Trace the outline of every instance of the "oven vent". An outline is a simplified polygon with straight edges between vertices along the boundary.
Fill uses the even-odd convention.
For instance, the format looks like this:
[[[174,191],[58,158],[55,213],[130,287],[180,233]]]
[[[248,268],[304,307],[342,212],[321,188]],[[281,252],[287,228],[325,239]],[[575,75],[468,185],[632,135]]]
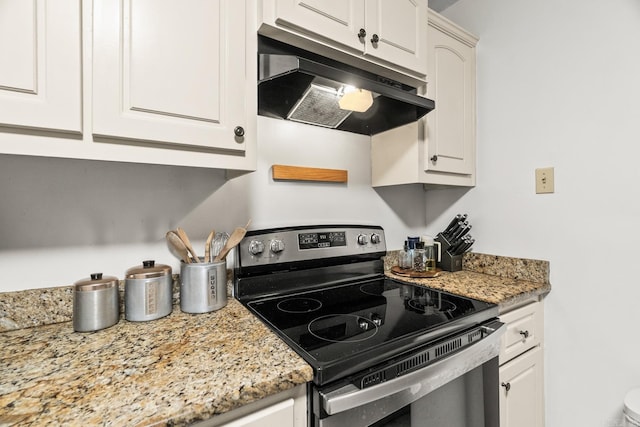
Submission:
[[[358,376],[352,379],[352,383],[362,389],[376,385],[381,383],[407,374],[420,369],[459,350],[464,347],[471,345],[483,338],[483,331],[482,327],[476,327],[472,330],[469,330],[458,335],[449,338],[442,342],[436,344],[405,359],[380,368],[362,376]]]
[[[362,378],[360,388],[364,388],[384,382],[386,380],[384,371],[378,371],[366,376]]]
[[[407,360],[400,363],[397,368],[396,376],[401,376],[409,372],[425,365],[429,360],[429,355],[428,351],[419,354]]]
[[[468,334],[467,339],[468,339],[468,343],[472,343],[481,338],[482,338],[482,330],[476,330]]]
[[[462,347],[462,341],[461,337],[456,339],[452,340],[441,345],[435,349],[435,358],[439,358],[450,353],[455,351]]]

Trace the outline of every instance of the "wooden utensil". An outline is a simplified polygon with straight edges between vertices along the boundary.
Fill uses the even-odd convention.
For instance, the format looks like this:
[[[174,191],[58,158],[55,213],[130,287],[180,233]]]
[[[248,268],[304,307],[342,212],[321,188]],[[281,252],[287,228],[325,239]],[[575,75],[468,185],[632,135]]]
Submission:
[[[215,234],[215,230],[212,230],[208,236],[205,243],[205,256],[204,261],[208,263],[212,262],[211,255],[211,243]]]
[[[191,262],[188,251],[184,243],[177,234],[173,231],[168,231],[166,234],[166,238],[170,248],[173,254],[186,263],[190,263]]]
[[[193,248],[189,239],[186,233],[182,228],[178,227],[177,227],[176,231],[178,236],[183,242],[188,250],[192,255],[192,256],[195,260],[195,264],[200,262],[200,260],[197,254]]]
[[[237,227],[232,233],[222,249],[219,254],[215,257],[214,262],[217,262],[225,259],[230,250],[237,246],[244,237],[247,231],[246,228],[241,227]]]

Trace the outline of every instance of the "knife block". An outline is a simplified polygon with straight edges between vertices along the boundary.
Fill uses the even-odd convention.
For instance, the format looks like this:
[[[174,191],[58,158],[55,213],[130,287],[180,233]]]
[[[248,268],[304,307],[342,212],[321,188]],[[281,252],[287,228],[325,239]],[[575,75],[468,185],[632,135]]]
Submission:
[[[443,270],[453,272],[462,270],[462,259],[463,255],[452,255],[447,251],[451,247],[451,243],[440,233],[436,236],[435,241],[440,242],[441,248],[441,254],[439,263],[439,267]]]

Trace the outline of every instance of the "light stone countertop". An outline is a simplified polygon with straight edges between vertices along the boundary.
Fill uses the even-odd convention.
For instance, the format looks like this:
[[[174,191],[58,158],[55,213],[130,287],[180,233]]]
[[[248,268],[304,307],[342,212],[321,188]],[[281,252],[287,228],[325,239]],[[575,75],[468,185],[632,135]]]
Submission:
[[[237,301],[230,297],[227,307],[215,312],[197,315],[182,313],[176,299],[173,313],[164,318],[149,322],[129,322],[122,319],[114,326],[94,333],[77,333],[72,330],[70,307],[72,293],[69,288],[51,288],[0,294],[0,332],[0,379],[0,426],[21,425],[184,425],[219,414],[310,381],[314,373],[309,365]],[[477,254],[465,254],[463,271],[453,273],[443,272],[439,277],[430,279],[409,279],[386,272],[390,277],[498,304],[502,310],[550,291],[548,262]],[[391,253],[384,260],[388,268],[397,261],[397,254]]]
[[[387,276],[400,281],[418,284],[427,287],[469,297],[499,305],[501,311],[532,298],[536,298],[549,292],[551,288],[549,284],[503,278],[464,270],[452,273],[443,271],[439,277],[424,279],[415,279],[397,275],[391,272],[387,272]]]
[[[227,306],[215,312],[197,315],[182,313],[178,307],[167,317],[149,322],[131,322],[124,320],[112,327],[92,333],[76,333],[70,322],[4,332],[0,336],[0,425],[112,425],[116,426],[183,425],[208,418],[251,402],[310,381],[313,375],[311,367],[237,301],[231,298]]]
[[[545,295],[550,292],[549,273],[550,267],[548,261],[507,257],[475,253],[468,253],[464,254],[463,262],[464,270],[455,272],[443,271],[435,278],[410,278],[394,274],[390,270],[392,265],[397,265],[397,252],[390,252],[385,259],[385,271],[387,276],[397,280],[416,284],[492,303],[498,304],[502,312],[525,301]]]

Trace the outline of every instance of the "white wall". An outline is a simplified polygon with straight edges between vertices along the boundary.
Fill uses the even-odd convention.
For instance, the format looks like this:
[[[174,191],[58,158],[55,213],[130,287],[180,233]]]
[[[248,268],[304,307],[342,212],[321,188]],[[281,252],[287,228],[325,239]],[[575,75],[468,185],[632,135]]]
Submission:
[[[633,386],[640,387],[640,342],[637,337],[640,324],[640,281],[636,268],[640,228],[635,225],[640,216],[640,202],[636,188],[640,181],[640,3],[636,0],[605,1],[583,0],[461,0],[443,13],[478,36],[478,186],[464,196],[452,191],[428,192],[426,203],[429,224],[440,221],[442,209],[432,212],[432,208],[451,206],[446,212],[469,211],[479,252],[550,260],[552,291],[546,300],[545,355],[546,415],[547,427],[610,427],[619,425],[624,393]],[[555,166],[555,194],[534,195],[534,169]]]
[[[68,285],[99,271],[122,278],[127,269],[149,258],[172,266],[176,272],[180,265],[169,253],[164,240],[165,231],[181,225],[196,243],[196,248],[203,248],[204,240],[211,229],[228,232],[252,219],[251,228],[318,223],[361,223],[382,225],[387,233],[387,244],[390,249],[399,249],[407,234],[423,234],[425,227],[425,194],[420,185],[373,190],[370,185],[370,143],[368,137],[315,127],[259,117],[258,171],[226,181],[224,172],[204,169],[4,155],[0,158],[0,292],[36,288]],[[348,170],[348,184],[274,182],[270,176],[272,164],[294,165]]]

